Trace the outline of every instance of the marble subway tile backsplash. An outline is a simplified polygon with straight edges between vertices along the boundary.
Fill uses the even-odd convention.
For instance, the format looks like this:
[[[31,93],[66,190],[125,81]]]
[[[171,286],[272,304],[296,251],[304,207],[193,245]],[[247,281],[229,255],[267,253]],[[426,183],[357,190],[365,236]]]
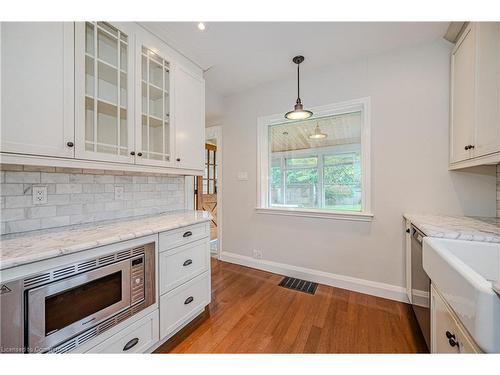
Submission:
[[[113,219],[152,214],[162,212],[184,209],[184,176],[159,175],[110,171],[10,165],[0,165],[1,234],[5,234]],[[47,205],[33,205],[32,194],[32,186],[47,186]],[[115,187],[123,187],[123,199],[115,200]]]

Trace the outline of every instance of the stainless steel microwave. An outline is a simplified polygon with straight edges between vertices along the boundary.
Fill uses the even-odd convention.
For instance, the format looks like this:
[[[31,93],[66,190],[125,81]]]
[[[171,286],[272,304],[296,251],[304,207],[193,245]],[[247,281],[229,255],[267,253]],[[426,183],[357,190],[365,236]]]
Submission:
[[[1,321],[0,352],[64,352],[72,350],[124,320],[149,306],[155,302],[155,265],[154,242],[139,247],[128,249],[96,258],[54,269],[7,283],[3,285],[3,291],[0,297]]]

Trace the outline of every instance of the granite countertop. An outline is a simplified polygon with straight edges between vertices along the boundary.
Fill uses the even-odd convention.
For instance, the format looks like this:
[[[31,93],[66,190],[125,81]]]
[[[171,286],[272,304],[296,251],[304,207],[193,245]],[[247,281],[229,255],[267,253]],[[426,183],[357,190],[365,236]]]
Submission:
[[[407,219],[427,236],[441,238],[500,243],[500,218],[465,217],[440,215],[420,214],[404,214],[404,217]]]
[[[141,237],[186,226],[211,220],[210,214],[203,211],[182,210],[165,213],[117,220],[104,221],[96,223],[69,226],[45,230],[34,231],[17,234],[4,235],[0,237],[0,270],[59,256],[90,249],[97,247],[122,241]]]

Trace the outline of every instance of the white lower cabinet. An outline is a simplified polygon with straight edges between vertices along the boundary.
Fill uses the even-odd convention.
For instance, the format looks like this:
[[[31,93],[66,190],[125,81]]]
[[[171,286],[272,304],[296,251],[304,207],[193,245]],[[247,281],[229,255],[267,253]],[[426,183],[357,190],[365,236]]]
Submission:
[[[165,338],[187,323],[200,313],[203,308],[210,303],[210,276],[208,271],[160,297],[160,339]]]
[[[159,341],[159,325],[158,310],[155,311],[138,321],[134,323],[122,331],[109,338],[91,349],[86,353],[110,353],[114,354],[121,353],[141,353],[145,352]]]
[[[209,243],[205,240],[201,240],[187,245],[182,246],[173,250],[164,252],[160,254],[160,295],[165,293],[209,269],[210,253]]]
[[[158,282],[159,308],[88,350],[87,353],[141,353],[151,351],[160,345],[196,317],[210,302],[211,290],[210,267],[209,224],[201,223],[165,232],[159,233]]]
[[[455,354],[468,353],[480,353],[481,351],[474,342],[463,326],[458,322],[453,313],[439,293],[433,285],[431,288],[431,352],[436,354],[447,353]]]
[[[166,232],[164,232],[159,234],[159,251],[161,252],[198,240],[205,238],[209,236],[209,229],[210,227],[208,223],[202,223]]]

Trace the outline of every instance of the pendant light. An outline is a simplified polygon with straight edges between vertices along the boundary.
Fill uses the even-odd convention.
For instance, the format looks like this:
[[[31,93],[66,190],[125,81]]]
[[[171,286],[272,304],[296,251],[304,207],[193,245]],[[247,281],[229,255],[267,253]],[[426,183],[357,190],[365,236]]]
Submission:
[[[313,134],[311,134],[307,137],[310,139],[316,140],[320,139],[324,139],[327,138],[327,134],[323,133],[322,132],[318,124],[317,123]]]
[[[303,108],[300,97],[300,65],[304,60],[304,56],[295,56],[292,60],[297,66],[297,89],[298,93],[296,103],[293,111],[290,111],[285,114],[285,118],[292,120],[303,120],[308,118],[312,116],[313,114],[311,111],[305,110]]]

